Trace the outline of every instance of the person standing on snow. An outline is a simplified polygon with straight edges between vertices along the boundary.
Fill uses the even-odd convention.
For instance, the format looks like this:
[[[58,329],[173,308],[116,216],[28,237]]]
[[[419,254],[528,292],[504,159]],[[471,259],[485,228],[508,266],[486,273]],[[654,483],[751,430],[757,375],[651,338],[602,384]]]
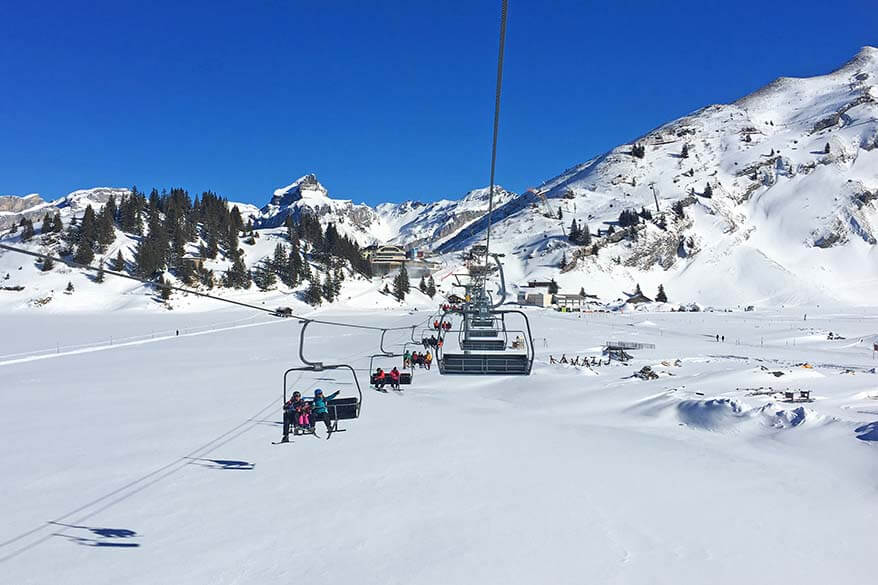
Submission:
[[[430,351],[428,350],[425,355],[424,358],[424,362],[427,370],[430,370],[431,364],[433,357]]]
[[[325,398],[322,389],[317,388],[314,392],[314,396],[311,413],[311,428],[315,426],[317,421],[322,420],[326,426],[327,432],[332,432],[332,427],[328,407],[328,402],[337,396],[341,391],[337,391]]]

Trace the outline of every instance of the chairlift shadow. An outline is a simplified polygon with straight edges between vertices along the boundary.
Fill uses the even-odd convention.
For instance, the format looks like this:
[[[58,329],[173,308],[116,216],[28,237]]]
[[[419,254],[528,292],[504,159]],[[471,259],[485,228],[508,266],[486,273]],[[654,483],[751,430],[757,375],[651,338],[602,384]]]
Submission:
[[[192,464],[212,469],[239,470],[254,470],[255,464],[246,461],[236,460],[207,459],[203,458],[190,458],[191,465]]]
[[[102,540],[91,538],[78,537],[59,533],[55,533],[54,536],[59,536],[67,539],[72,542],[81,546],[86,546],[100,548],[137,548],[141,546],[139,543],[134,542],[114,541]]]
[[[84,530],[90,532],[94,537],[78,536],[60,533],[55,533],[52,535],[62,537],[77,545],[84,546],[106,548],[136,548],[141,546],[140,543],[127,540],[138,536],[137,532],[129,529],[85,526],[68,524],[52,521],[48,524],[59,526],[65,529]]]

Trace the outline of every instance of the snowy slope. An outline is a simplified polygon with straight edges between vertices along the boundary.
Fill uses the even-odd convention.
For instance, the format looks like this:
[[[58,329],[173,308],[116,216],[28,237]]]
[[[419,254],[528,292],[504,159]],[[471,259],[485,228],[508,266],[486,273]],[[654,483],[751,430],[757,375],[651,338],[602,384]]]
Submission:
[[[870,349],[858,336],[876,329],[871,315],[855,312],[802,315],[780,312],[577,316],[530,311],[540,348],[534,376],[523,378],[444,377],[420,369],[402,395],[365,389],[362,416],[328,441],[305,436],[278,447],[282,371],[292,365],[299,324],[235,310],[204,314],[9,316],[5,322],[19,334],[0,337],[2,508],[0,563],[3,582],[17,585],[203,583],[248,585],[269,583],[448,584],[618,583],[623,584],[866,583],[873,581],[877,415]],[[363,372],[378,347],[378,333],[313,326],[306,355],[329,362],[349,361]],[[632,364],[588,368],[547,364],[548,355],[596,356],[607,337],[657,343],[656,350],[638,352]],[[354,392],[350,381],[331,372],[289,377],[289,389]],[[365,325],[403,326],[423,320],[401,312],[322,315]],[[789,405],[768,388],[811,389],[816,401]],[[661,374],[656,381],[628,377],[646,364]],[[103,343],[76,354],[66,344]],[[846,341],[826,341],[827,329],[844,334]],[[726,344],[708,341],[716,331],[728,336]],[[405,336],[390,336],[389,345],[400,348]],[[60,340],[58,353],[38,353]]]
[[[510,260],[520,277],[557,277],[562,286],[575,293],[582,286],[606,299],[617,298],[640,282],[649,295],[663,282],[673,300],[725,304],[793,304],[832,301],[874,304],[873,288],[878,279],[875,244],[878,218],[878,50],[867,46],[851,61],[830,75],[806,79],[783,78],[733,104],[710,106],[664,126],[545,182],[540,188],[548,198],[552,216],[561,208],[563,220],[545,218],[542,203],[530,192],[498,209],[497,247],[516,257]],[[599,253],[567,244],[564,234],[573,218],[590,226],[592,235],[615,224],[622,209],[650,210],[657,220],[664,215],[664,229],[650,222],[616,243],[599,237]],[[445,252],[461,249],[484,237],[485,221],[441,247]],[[676,217],[670,208],[675,201],[685,205],[685,218]],[[560,275],[558,271],[563,254],[573,261]],[[646,148],[642,159],[632,155],[634,143]],[[702,197],[709,183],[714,197]]]
[[[489,208],[489,188],[481,188],[469,192],[459,200],[442,200],[428,204],[416,202],[407,202],[400,204],[382,204],[377,207],[377,211],[387,227],[384,240],[407,246],[416,246],[430,248],[438,248],[446,241],[458,234],[461,230],[486,214]],[[517,194],[507,191],[499,186],[495,186],[494,197],[494,206],[498,207],[515,198]]]

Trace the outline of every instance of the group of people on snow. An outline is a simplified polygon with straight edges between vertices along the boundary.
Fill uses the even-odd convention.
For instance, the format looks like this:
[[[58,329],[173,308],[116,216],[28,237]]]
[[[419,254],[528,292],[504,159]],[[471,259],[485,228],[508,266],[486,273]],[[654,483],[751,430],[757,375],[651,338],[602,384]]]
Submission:
[[[396,390],[400,390],[400,372],[397,367],[394,366],[390,372],[386,372],[380,367],[377,369],[374,375],[374,384],[377,389],[383,389],[385,385],[390,384],[391,388]]]
[[[283,427],[283,437],[282,441],[287,442],[290,426],[296,427],[313,431],[317,422],[322,421],[325,425],[328,432],[332,431],[331,418],[329,412],[329,402],[339,394],[339,390],[329,395],[324,395],[323,390],[318,388],[314,392],[313,399],[309,401],[305,400],[301,392],[295,391],[290,399],[284,404]]]
[[[433,357],[432,353],[428,350],[425,352],[409,352],[407,349],[403,356],[403,364],[404,368],[412,368],[417,365],[418,367],[430,370]]]
[[[575,366],[587,366],[591,367],[600,366],[602,363],[601,358],[592,356],[593,357],[583,356],[581,362],[579,356],[575,356],[571,359],[566,358],[566,354],[562,354],[561,358],[557,360],[551,355],[549,357],[549,364],[567,364]]]

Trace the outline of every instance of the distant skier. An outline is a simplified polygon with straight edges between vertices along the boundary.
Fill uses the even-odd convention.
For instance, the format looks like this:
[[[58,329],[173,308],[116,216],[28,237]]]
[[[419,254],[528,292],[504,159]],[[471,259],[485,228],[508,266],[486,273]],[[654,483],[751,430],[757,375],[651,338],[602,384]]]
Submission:
[[[724,344],[725,339],[724,335],[722,337],[721,335],[721,340]]]
[[[553,356],[551,355],[549,356],[550,362],[550,364],[557,364],[557,362]]]
[[[403,356],[403,367],[406,368],[410,368],[411,366],[411,352],[408,350],[406,350]]]
[[[312,415],[311,426],[316,425],[316,422],[322,420],[326,426],[327,432],[332,432],[332,426],[327,403],[338,395],[339,390],[325,397],[321,388],[314,391],[314,397],[311,410]]]
[[[568,362],[568,359],[566,358],[566,354],[562,354],[561,358],[560,359],[560,363],[565,364],[569,363]]]
[[[438,320],[434,320],[433,324],[433,328],[436,330],[439,330],[440,326],[440,325]]]
[[[426,369],[430,371],[431,364],[433,357],[430,351],[428,350],[425,355],[424,357],[424,361]]]
[[[720,336],[717,333],[716,338],[716,342],[720,342],[719,341]]]

